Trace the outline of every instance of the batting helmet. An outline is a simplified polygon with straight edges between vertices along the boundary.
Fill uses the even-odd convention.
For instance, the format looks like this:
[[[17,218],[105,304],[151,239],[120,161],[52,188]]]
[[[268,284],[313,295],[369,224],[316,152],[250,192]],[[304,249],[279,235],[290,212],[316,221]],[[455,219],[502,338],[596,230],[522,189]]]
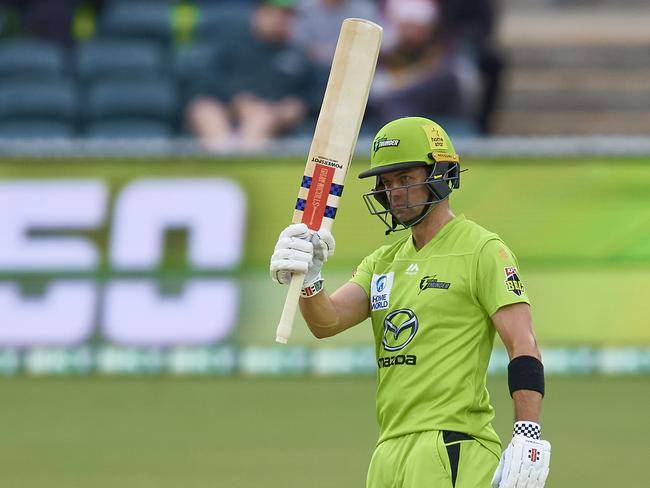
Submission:
[[[460,171],[459,158],[448,135],[442,127],[430,119],[419,117],[406,117],[392,121],[380,129],[373,141],[370,168],[360,174],[358,178],[376,177],[375,188],[364,194],[364,199],[372,215],[377,215],[388,227],[387,233],[408,228],[422,221],[435,205],[449,196],[453,189],[460,188]],[[404,222],[399,220],[392,214],[387,190],[382,185],[380,174],[420,166],[429,168],[427,178],[419,185],[426,185],[432,197],[428,201],[417,205],[424,208],[417,218]],[[381,204],[383,210],[375,208],[372,198]],[[387,218],[390,213],[391,223]]]

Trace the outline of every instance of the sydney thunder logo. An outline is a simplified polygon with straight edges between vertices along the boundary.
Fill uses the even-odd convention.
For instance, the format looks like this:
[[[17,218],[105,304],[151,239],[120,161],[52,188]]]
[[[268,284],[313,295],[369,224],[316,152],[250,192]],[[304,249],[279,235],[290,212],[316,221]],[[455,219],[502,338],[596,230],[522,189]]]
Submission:
[[[426,289],[448,289],[452,284],[448,282],[438,281],[435,275],[433,276],[426,276],[421,279],[419,286],[419,294]]]
[[[399,146],[400,139],[387,139],[385,135],[374,140],[373,145],[373,152],[377,152],[380,149],[386,147],[395,147]]]

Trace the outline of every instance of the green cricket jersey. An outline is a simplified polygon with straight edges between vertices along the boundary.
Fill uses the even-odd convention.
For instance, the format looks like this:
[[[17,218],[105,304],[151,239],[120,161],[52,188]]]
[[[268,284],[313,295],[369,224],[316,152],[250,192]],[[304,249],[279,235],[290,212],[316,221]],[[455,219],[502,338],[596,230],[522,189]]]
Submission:
[[[410,433],[433,430],[448,430],[466,433],[484,441],[499,456],[499,440],[491,424],[494,415],[486,385],[486,373],[494,340],[495,330],[490,318],[501,306],[529,300],[519,276],[517,259],[498,236],[460,215],[445,225],[431,241],[417,252],[410,234],[392,245],[382,247],[364,259],[351,281],[363,287],[369,297],[378,367],[377,414],[380,427],[380,441]]]

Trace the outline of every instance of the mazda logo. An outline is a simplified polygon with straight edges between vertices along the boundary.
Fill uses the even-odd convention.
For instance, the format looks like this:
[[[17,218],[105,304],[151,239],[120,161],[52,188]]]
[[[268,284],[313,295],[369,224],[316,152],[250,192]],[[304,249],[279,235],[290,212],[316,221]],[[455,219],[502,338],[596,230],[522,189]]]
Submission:
[[[418,329],[418,321],[414,312],[409,309],[398,309],[388,314],[384,320],[384,332],[382,342],[383,346],[386,351],[397,351],[402,349],[412,341]]]

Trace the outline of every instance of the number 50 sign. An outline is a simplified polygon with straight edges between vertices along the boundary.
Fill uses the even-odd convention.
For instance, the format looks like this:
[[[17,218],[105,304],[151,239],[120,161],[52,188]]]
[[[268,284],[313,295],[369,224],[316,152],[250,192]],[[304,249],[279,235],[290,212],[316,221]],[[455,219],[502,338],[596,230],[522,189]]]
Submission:
[[[0,347],[23,347],[37,345],[74,345],[86,341],[99,325],[105,338],[122,345],[168,345],[213,343],[226,337],[235,325],[238,300],[238,288],[232,280],[219,278],[193,278],[186,280],[182,293],[172,296],[160,295],[156,281],[142,278],[113,278],[102,285],[91,279],[51,279],[40,296],[24,296],[15,278],[24,273],[96,272],[100,265],[100,252],[94,240],[79,235],[108,225],[107,259],[112,271],[141,273],[158,269],[162,258],[166,230],[186,228],[188,237],[187,264],[195,270],[228,271],[237,267],[242,257],[245,216],[245,198],[240,188],[230,180],[214,179],[147,179],[130,182],[118,193],[110,210],[107,186],[100,180],[25,180],[0,182],[0,274],[10,277],[0,281]]]

